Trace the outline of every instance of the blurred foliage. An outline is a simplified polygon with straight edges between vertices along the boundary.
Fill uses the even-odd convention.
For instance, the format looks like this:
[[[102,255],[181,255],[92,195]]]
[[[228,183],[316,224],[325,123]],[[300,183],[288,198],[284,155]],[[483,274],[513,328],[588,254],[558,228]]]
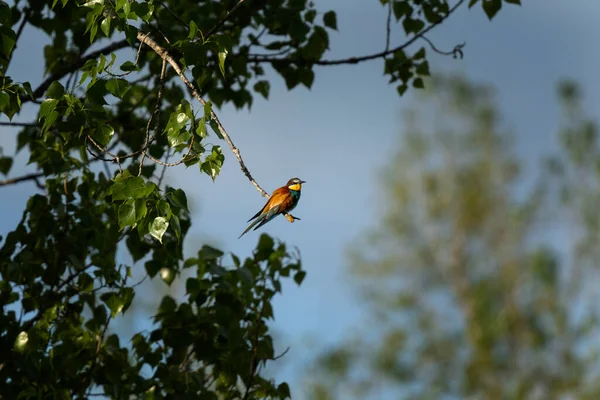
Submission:
[[[17,152],[26,152],[32,173],[0,181],[0,188],[25,182],[36,183],[17,226],[0,240],[0,399],[63,399],[105,396],[115,399],[146,398],[250,399],[290,397],[288,385],[264,378],[263,365],[277,358],[266,322],[273,318],[272,300],[288,277],[300,285],[305,275],[297,255],[266,235],[262,235],[254,252],[244,260],[205,244],[194,258],[184,258],[182,244],[191,224],[185,190],[163,185],[165,167],[194,166],[215,181],[226,159],[218,140],[223,140],[240,157],[213,109],[228,103],[238,108],[250,107],[256,93],[268,99],[273,72],[283,78],[288,88],[313,86],[315,65],[353,64],[370,59],[385,60],[385,72],[392,81],[401,81],[399,91],[404,94],[410,82],[419,89],[430,72],[425,47],[408,48],[466,1],[381,0],[381,6],[389,7],[388,32],[392,13],[406,35],[404,44],[381,53],[338,60],[323,59],[329,47],[329,34],[339,28],[334,10],[318,10],[311,0],[146,1],[126,0],[20,0],[9,4],[0,0],[0,113],[13,122],[1,124],[20,128],[16,140]],[[167,285],[191,275],[185,282],[186,298],[178,302],[168,294],[161,299],[150,330],[134,333],[130,339],[109,329],[116,318],[128,321],[139,283],[134,281],[132,270],[143,267],[146,277],[160,277]],[[9,74],[34,49],[23,51],[21,60],[13,59],[24,31],[34,29],[46,35],[43,47],[44,76],[17,83]],[[14,172],[13,157],[0,150],[0,174],[7,176]],[[481,7],[490,17],[501,8],[502,2],[485,0]],[[38,117],[33,121],[19,121],[25,104]],[[123,265],[116,260],[118,252],[126,251],[135,265]],[[195,100],[185,100],[190,92]]]
[[[408,111],[400,148],[386,169],[382,182],[381,221],[368,236],[351,247],[351,270],[368,311],[361,329],[321,355],[309,375],[310,399],[386,399],[600,399],[598,380],[598,268],[600,235],[600,152],[597,123],[585,117],[578,87],[571,83],[561,84],[560,93],[563,115],[559,134],[560,150],[537,167],[518,157],[513,149],[511,133],[505,129],[491,89],[456,77],[439,79],[421,104]]]

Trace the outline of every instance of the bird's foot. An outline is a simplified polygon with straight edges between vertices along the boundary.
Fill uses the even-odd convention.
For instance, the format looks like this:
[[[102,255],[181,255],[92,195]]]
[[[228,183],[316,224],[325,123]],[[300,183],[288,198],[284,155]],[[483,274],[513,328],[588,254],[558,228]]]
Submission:
[[[296,220],[301,220],[301,218],[296,217],[290,214],[285,214],[285,218],[291,223],[292,223]]]

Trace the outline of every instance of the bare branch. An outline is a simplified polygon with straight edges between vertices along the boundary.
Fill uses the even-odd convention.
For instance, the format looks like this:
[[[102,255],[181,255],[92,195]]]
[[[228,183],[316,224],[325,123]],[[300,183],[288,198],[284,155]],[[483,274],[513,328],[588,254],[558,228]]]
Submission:
[[[331,60],[311,60],[298,57],[290,58],[282,58],[270,56],[250,56],[246,57],[248,62],[265,63],[293,64],[302,65],[311,65],[328,66],[350,64],[355,64],[376,59],[383,58],[400,50],[403,50],[411,45],[433,29],[444,21],[463,4],[465,0],[459,0],[448,12],[446,15],[423,29],[401,45],[384,51],[363,56]],[[238,56],[243,57],[243,55]]]
[[[202,106],[206,105],[206,101],[201,96],[194,86],[187,78],[178,64],[168,53],[166,50],[146,35],[140,31],[137,36],[138,40],[144,43],[151,48],[164,60],[168,62],[175,71],[182,81],[188,88],[193,97],[197,99]],[[213,110],[211,110],[211,117],[215,122],[218,128],[219,133],[224,139],[237,159],[243,172],[257,190],[265,197],[269,197],[268,193],[264,191],[251,175],[244,162],[241,156],[239,149],[235,146],[230,137]]]
[[[82,67],[88,60],[95,59],[101,55],[105,55],[128,46],[128,43],[125,39],[120,41],[112,43],[103,48],[89,54],[89,55],[80,58],[70,64],[65,66],[44,80],[33,92],[33,99],[26,95],[21,98],[22,103],[24,103],[41,98],[52,82],[59,80],[68,74],[69,74]]]
[[[23,19],[20,24],[16,33],[16,36],[14,40],[15,43],[6,65],[4,71],[8,71],[9,66],[16,49],[18,46],[18,41],[23,31],[24,27],[29,20],[29,16],[30,10],[27,6],[23,11]]]
[[[159,127],[159,118],[160,114],[159,113],[162,102],[163,88],[164,90],[166,71],[166,62],[167,61],[163,60],[161,68],[160,81],[159,91],[158,91],[156,104],[154,110],[149,119],[147,125],[145,135],[146,135],[146,139],[140,162],[138,176],[140,176],[142,171],[144,160],[147,154],[147,150],[151,141],[150,136],[150,129],[152,122],[153,118],[155,118],[155,124],[154,128],[153,139],[157,134]],[[143,44],[143,42],[140,42],[140,51]],[[138,59],[136,57],[136,65]],[[139,56],[139,50],[138,53]]]
[[[32,123],[18,122],[0,122],[0,126],[4,126],[21,127],[36,127],[37,125],[37,123],[31,122]]]
[[[192,135],[191,140],[189,144],[187,152],[179,161],[172,163],[164,162],[155,158],[150,155],[146,156],[154,162],[165,167],[171,167],[176,166],[184,162],[189,155],[191,151],[194,141],[194,135]]]
[[[32,180],[36,180],[41,177],[45,175],[42,171],[37,173],[32,173],[24,175],[19,177],[11,178],[0,181],[0,187],[15,184],[26,181]]]
[[[205,36],[205,40],[207,39],[214,34],[217,30],[221,28],[224,23],[229,19],[232,14],[236,12],[239,7],[243,4],[245,0],[239,0],[237,4],[214,26],[208,32]]]
[[[438,49],[427,37],[423,36],[422,39],[426,41],[428,43],[432,50],[433,50],[437,53],[443,55],[452,55],[454,58],[458,58],[462,59],[464,55],[462,50],[466,44],[466,42],[464,42],[455,46],[452,50],[448,51],[443,51]]]
[[[390,46],[391,30],[391,21],[392,7],[393,3],[392,1],[388,1],[388,11],[386,27],[386,42],[385,51],[388,51]]]

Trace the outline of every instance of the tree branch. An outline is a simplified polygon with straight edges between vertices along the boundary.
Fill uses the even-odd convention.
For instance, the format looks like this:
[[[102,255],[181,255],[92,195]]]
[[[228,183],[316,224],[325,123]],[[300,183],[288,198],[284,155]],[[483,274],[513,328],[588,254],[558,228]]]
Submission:
[[[63,67],[44,80],[33,92],[33,99],[26,95],[21,98],[22,103],[24,103],[40,98],[53,82],[61,79],[68,74],[71,73],[80,68],[89,60],[94,59],[102,55],[110,54],[112,52],[126,47],[130,44],[124,39],[120,41],[112,43],[103,48],[91,53],[88,55],[79,59],[68,65]]]
[[[0,126],[4,126],[21,127],[36,127],[37,125],[37,123],[31,122],[33,123],[19,122],[0,122]]]
[[[34,181],[41,177],[45,175],[42,171],[37,173],[32,173],[24,175],[19,177],[11,178],[0,181],[0,187],[15,184],[26,181],[30,180],[34,180]]]
[[[144,160],[147,154],[147,150],[151,141],[150,136],[150,131],[153,119],[155,119],[153,138],[156,136],[158,131],[160,122],[159,115],[160,108],[162,103],[162,99],[165,82],[166,72],[166,62],[167,61],[163,60],[161,68],[160,79],[160,84],[157,96],[155,107],[148,121],[145,134],[146,138],[144,148],[140,162],[138,176],[141,176]],[[140,43],[140,51],[142,46],[143,43]],[[136,57],[136,66],[138,60]],[[138,51],[138,57],[140,52]],[[191,144],[190,147],[191,150]]]
[[[383,58],[400,50],[403,50],[411,45],[419,39],[423,39],[425,35],[435,27],[439,25],[444,21],[463,4],[465,0],[460,0],[438,21],[433,23],[421,30],[421,31],[401,45],[380,52],[362,56],[331,60],[311,60],[299,57],[293,58],[281,58],[270,56],[246,56],[247,62],[266,63],[292,64],[303,65],[310,65],[329,66],[349,64],[355,64],[376,59]],[[426,39],[431,44],[430,40]]]
[[[16,34],[15,43],[8,60],[4,70],[5,72],[8,71],[8,68],[11,62],[16,49],[18,45],[18,41],[23,31],[24,27],[28,21],[29,19],[29,15],[30,9],[26,7],[23,11],[23,19],[17,30]]]
[[[237,4],[214,26],[208,32],[205,36],[205,40],[207,39],[214,34],[217,30],[221,28],[222,26],[230,17],[242,4],[246,0],[239,0]]]
[[[170,64],[182,81],[188,88],[192,96],[198,100],[202,106],[207,104],[205,100],[201,97],[199,93],[192,83],[187,78],[178,64],[168,53],[166,50],[145,34],[139,31],[137,35],[138,40],[144,43],[152,49],[157,55]],[[211,119],[215,121],[219,132],[237,159],[242,171],[256,189],[265,197],[270,197],[266,191],[257,183],[250,173],[241,156],[239,149],[235,146],[230,137],[213,110],[211,108]]]

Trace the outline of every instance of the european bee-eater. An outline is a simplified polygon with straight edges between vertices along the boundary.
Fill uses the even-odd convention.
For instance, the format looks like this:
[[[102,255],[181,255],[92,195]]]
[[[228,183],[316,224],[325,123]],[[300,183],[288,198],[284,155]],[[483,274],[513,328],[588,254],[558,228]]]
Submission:
[[[240,238],[251,229],[254,227],[255,230],[267,223],[280,214],[286,214],[293,210],[297,205],[301,195],[301,188],[304,181],[297,178],[293,178],[288,181],[286,185],[279,188],[274,191],[264,207],[246,222],[249,222],[256,218],[239,237]],[[285,217],[293,223],[294,216]]]

